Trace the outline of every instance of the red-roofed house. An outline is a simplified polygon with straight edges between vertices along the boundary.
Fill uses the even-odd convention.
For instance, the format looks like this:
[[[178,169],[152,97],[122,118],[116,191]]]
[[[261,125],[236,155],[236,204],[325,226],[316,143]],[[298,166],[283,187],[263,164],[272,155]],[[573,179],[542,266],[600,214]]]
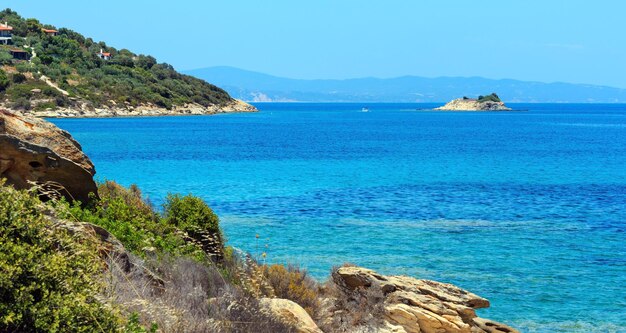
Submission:
[[[97,52],[97,56],[104,60],[109,60],[111,57],[111,53],[107,52],[103,52],[102,48],[98,54]]]
[[[3,24],[0,23],[0,42],[4,44],[8,44],[8,43],[12,38],[12,33],[13,27],[9,26],[7,22]]]
[[[53,29],[42,29],[42,30],[46,35],[51,36],[56,36],[58,35],[58,31]]]

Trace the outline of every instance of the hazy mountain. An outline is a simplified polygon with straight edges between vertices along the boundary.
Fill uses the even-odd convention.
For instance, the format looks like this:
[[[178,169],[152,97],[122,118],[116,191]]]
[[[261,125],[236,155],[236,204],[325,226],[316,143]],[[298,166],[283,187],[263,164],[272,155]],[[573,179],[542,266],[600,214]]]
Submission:
[[[223,88],[233,97],[247,101],[299,101],[322,102],[442,102],[464,96],[472,97],[496,92],[506,102],[571,102],[626,103],[626,89],[592,85],[561,83],[546,83],[511,80],[496,80],[477,77],[451,77],[429,78],[410,76],[386,79],[366,78],[339,80],[305,80],[284,78],[230,67],[211,67],[184,72],[205,80]]]

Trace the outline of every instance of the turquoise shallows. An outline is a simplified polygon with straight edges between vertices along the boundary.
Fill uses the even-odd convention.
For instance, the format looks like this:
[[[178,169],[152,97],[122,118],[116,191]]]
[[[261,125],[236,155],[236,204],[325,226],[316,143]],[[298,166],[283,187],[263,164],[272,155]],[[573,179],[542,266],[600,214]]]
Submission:
[[[626,105],[566,104],[512,104],[519,112],[439,112],[417,111],[434,105],[414,104],[259,104],[260,113],[210,116],[100,119],[54,119],[55,123],[73,134],[96,165],[98,179],[113,179],[125,185],[136,183],[157,206],[168,192],[192,193],[204,197],[219,215],[230,244],[255,255],[266,252],[270,261],[299,263],[317,277],[325,280],[331,267],[347,261],[389,274],[403,274],[453,283],[491,300],[492,308],[477,312],[481,315],[508,323],[526,332],[625,332],[626,323]]]

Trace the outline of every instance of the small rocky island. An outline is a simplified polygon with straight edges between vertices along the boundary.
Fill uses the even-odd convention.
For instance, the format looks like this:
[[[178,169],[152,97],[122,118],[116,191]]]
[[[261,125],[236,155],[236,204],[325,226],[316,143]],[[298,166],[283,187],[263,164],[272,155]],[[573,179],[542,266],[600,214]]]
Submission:
[[[507,107],[500,99],[496,92],[486,96],[480,96],[476,99],[465,97],[453,100],[441,107],[436,108],[433,110],[444,111],[511,111],[511,108]]]

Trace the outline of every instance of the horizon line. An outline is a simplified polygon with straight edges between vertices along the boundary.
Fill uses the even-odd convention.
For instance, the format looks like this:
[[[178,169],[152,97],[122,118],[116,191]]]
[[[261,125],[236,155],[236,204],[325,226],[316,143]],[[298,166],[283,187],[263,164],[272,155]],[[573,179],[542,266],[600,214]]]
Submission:
[[[254,70],[246,69],[229,65],[217,65],[215,66],[211,66],[191,69],[179,70],[182,74],[187,74],[188,72],[215,68],[229,68],[273,77],[281,79],[304,81],[339,81],[362,80],[370,79],[381,80],[388,80],[404,78],[444,79],[481,79],[497,81],[513,81],[529,83],[552,84],[563,84],[609,88],[622,90],[626,90],[626,88],[601,84],[579,83],[560,81],[553,81],[549,82],[532,80],[526,80],[510,78],[493,78],[481,76],[422,76],[409,74],[405,75],[386,77],[367,76],[348,78],[319,78],[311,79],[282,76]]]

